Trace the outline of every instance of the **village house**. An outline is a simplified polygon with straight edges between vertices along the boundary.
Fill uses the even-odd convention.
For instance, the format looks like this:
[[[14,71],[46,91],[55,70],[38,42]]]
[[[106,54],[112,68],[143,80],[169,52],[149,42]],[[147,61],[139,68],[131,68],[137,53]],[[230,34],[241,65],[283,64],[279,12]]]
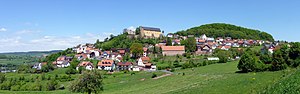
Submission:
[[[128,71],[132,70],[133,66],[132,68],[132,62],[121,62],[117,63],[117,70],[122,71],[128,70]]]
[[[160,47],[162,48],[162,54],[165,56],[170,56],[179,55],[183,55],[185,52],[185,47],[183,46],[164,46]]]
[[[82,67],[86,69],[87,70],[93,70],[94,68],[93,64],[91,62],[87,61],[82,61],[81,64],[80,62],[76,68],[76,70],[79,70],[80,67]]]
[[[172,41],[172,45],[177,45],[175,44],[180,45],[181,44],[179,39],[175,39]]]
[[[97,65],[98,65],[98,69],[103,70],[112,71],[114,69],[115,65],[113,60],[103,60],[99,61]]]
[[[146,66],[150,67],[151,65],[152,64],[148,62],[150,62],[150,58],[148,57],[140,57],[138,60],[138,66],[144,67],[148,67]]]
[[[144,38],[158,38],[162,36],[162,32],[161,32],[160,28],[148,27],[139,26],[140,32],[140,36]]]
[[[129,35],[135,35],[137,33],[135,31],[137,30],[133,27],[131,27],[123,29],[123,33],[127,33]]]
[[[207,45],[198,45],[197,48],[196,54],[200,55],[203,54],[212,54],[213,50],[211,46]]]
[[[55,65],[60,68],[64,68],[70,66],[70,62],[72,61],[72,57],[63,56],[59,56],[61,57],[58,57],[56,61],[52,62],[53,65]]]
[[[217,57],[207,57],[207,60],[212,61],[218,61],[220,59]]]
[[[42,69],[42,66],[47,65],[47,62],[43,62],[41,63],[35,63],[32,67],[33,69],[40,70]]]
[[[143,56],[146,57],[147,57],[149,53],[148,52],[148,48],[144,47],[143,48]]]

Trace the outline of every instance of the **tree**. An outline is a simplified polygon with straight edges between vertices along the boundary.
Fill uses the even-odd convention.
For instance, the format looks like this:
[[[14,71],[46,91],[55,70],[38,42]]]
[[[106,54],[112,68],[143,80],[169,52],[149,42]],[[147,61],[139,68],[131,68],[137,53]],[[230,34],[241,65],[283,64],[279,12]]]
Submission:
[[[243,72],[247,72],[258,71],[264,71],[266,68],[264,64],[257,58],[259,57],[254,56],[256,55],[250,52],[252,51],[246,51],[242,56],[239,62],[237,67],[239,67],[237,68]]]
[[[219,59],[219,63],[226,63],[228,61],[228,57],[230,57],[230,53],[227,51],[220,50],[217,52],[217,56]]]
[[[265,40],[274,41],[273,37],[269,34],[268,33],[257,30],[251,29],[246,28],[234,25],[222,23],[213,23],[211,24],[207,24],[195,27],[185,30],[177,32],[176,34],[183,36],[192,35],[196,35],[194,36],[198,37],[203,34],[206,34],[207,36],[216,37],[231,37],[235,39],[250,39],[261,40]]]
[[[143,53],[143,45],[140,43],[133,43],[130,48],[130,52],[132,53],[135,58]]]
[[[6,79],[5,74],[1,73],[0,74],[0,84],[4,82]]]
[[[197,46],[195,38],[191,37],[186,40],[183,40],[182,42],[184,46],[185,44],[185,48],[187,52],[192,52],[196,51],[196,44]]]
[[[166,43],[167,46],[172,46],[172,39],[168,37]]]
[[[282,52],[279,50],[275,50],[275,52],[273,54],[272,65],[271,70],[274,71],[282,70],[287,68],[287,64],[286,64],[284,59],[283,56]]]
[[[50,90],[55,90],[58,83],[58,82],[53,79],[52,81],[51,79],[48,83],[47,81],[47,89]]]
[[[128,53],[126,53],[123,58],[123,60],[124,62],[129,60],[130,58],[130,54]]]
[[[138,28],[140,27],[136,28],[135,34],[138,35],[140,34],[140,28]]]
[[[78,79],[74,81],[73,82],[70,86],[69,90],[73,92],[80,92],[82,93],[87,92],[89,94],[93,93],[91,92],[97,93],[101,93],[99,92],[103,91],[103,85],[102,81],[103,79],[100,73],[101,72],[99,72],[95,70],[91,71],[86,71],[82,74],[80,75],[79,79]]]

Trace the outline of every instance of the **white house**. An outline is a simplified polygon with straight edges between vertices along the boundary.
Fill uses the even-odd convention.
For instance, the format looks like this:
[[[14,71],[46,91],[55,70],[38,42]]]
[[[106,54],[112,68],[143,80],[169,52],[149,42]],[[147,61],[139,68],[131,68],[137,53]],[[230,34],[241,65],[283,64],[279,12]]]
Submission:
[[[200,36],[200,39],[203,40],[207,40],[207,36],[204,34]]]
[[[145,63],[144,65],[142,58],[139,58],[138,61],[138,66],[145,67]]]
[[[133,66],[132,71],[140,71],[140,68],[137,66]]]
[[[87,61],[84,61],[80,63],[76,68],[76,70],[79,70],[79,67],[83,67],[87,70],[93,70],[94,68],[93,64],[91,62]]]
[[[220,59],[217,57],[207,57],[207,60],[212,61],[218,61]]]
[[[97,65],[98,65],[98,69],[103,70],[113,70],[115,66],[114,61],[112,60],[103,60],[99,61]]]
[[[64,68],[70,66],[70,62],[72,61],[72,57],[63,56],[59,56],[61,57],[58,57],[56,61],[52,62],[53,65],[55,65],[60,68]]]

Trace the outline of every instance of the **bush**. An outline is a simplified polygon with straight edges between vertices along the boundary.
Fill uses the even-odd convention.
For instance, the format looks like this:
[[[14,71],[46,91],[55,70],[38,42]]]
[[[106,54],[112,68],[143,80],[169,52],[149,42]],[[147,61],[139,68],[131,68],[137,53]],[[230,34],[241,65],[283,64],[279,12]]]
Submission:
[[[237,67],[239,67],[237,68],[243,72],[250,72],[258,70],[262,70],[260,69],[256,69],[259,67],[263,66],[262,64],[261,66],[261,61],[259,61],[257,57],[250,53],[245,52],[247,53],[243,54],[239,62]]]
[[[11,88],[11,82],[10,81],[7,81],[3,82],[0,86],[1,90],[10,90]]]
[[[47,90],[51,90],[49,91],[53,90],[56,90],[56,87],[58,83],[54,80],[52,80],[48,82],[47,85]]]
[[[154,73],[153,73],[151,78],[154,78],[158,76]]]
[[[74,68],[70,67],[64,72],[67,74],[76,74],[77,72]]]
[[[30,89],[30,90],[35,91],[41,91],[42,90],[42,86],[39,81],[36,81],[32,86]]]
[[[21,86],[19,85],[13,85],[15,86],[11,86],[11,90],[14,91],[20,91]]]
[[[0,83],[3,83],[6,79],[5,74],[1,73],[0,74]]]

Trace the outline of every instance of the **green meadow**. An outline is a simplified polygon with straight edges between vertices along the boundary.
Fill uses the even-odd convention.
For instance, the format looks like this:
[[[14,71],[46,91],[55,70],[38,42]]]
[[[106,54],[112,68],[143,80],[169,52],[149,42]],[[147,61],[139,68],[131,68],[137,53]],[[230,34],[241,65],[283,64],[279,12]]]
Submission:
[[[282,71],[270,72],[246,73],[237,73],[238,69],[236,67],[239,62],[235,61],[234,62],[222,63],[209,65],[201,67],[192,68],[186,69],[179,69],[175,71],[173,75],[164,77],[157,79],[152,79],[151,77],[153,73],[158,74],[156,75],[160,76],[166,73],[162,72],[129,72],[127,73],[121,72],[110,75],[104,75],[104,91],[101,93],[108,94],[159,94],[163,93],[168,94],[198,94],[205,93],[220,94],[224,93],[233,94],[244,94],[263,93],[267,93],[275,90],[282,91],[289,86],[283,87],[278,87],[280,82],[281,83],[287,86],[290,82],[299,84],[300,82],[295,79],[300,77],[300,70],[296,69],[287,69]],[[62,90],[50,91],[10,91],[6,91],[2,90],[0,93],[21,94],[39,94],[43,93],[48,94],[67,94],[71,93],[67,87],[70,85],[70,80],[65,82],[59,82],[59,86],[63,84],[66,88],[67,89]],[[60,76],[66,75],[64,73],[65,69],[60,69],[53,71],[46,74],[46,79],[49,75],[53,77],[56,73]],[[9,73],[5,75],[8,77],[19,77],[17,76],[33,77],[36,75],[42,75],[40,74],[21,74]],[[77,75],[70,76],[75,79],[79,76]],[[299,86],[294,88],[299,90]]]

